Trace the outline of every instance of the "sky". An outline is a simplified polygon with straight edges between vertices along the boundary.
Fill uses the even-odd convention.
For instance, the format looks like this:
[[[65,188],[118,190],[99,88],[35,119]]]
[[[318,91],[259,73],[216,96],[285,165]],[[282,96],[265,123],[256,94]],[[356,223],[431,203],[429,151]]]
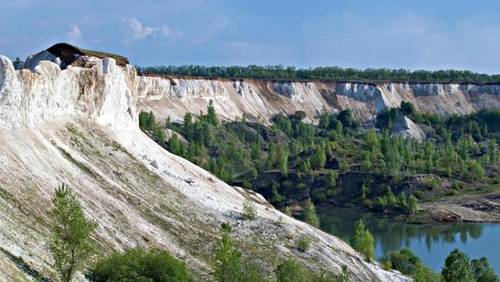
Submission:
[[[70,42],[83,48],[111,52],[127,56],[133,64],[142,66],[155,65],[183,65],[187,64],[206,65],[279,65],[300,67],[333,66],[362,68],[447,69],[465,69],[487,73],[500,73],[500,1],[432,0],[407,1],[395,0],[348,0],[344,1],[320,0],[297,1],[293,0],[183,0],[179,1],[159,0],[112,1],[108,0],[52,0],[0,0],[0,53],[13,58],[17,56],[22,58],[47,48],[56,42]]]

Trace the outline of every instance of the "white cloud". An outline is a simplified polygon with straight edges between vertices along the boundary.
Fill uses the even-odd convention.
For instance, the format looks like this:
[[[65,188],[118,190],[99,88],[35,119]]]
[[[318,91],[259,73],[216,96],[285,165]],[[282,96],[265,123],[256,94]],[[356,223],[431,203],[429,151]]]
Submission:
[[[126,20],[127,23],[131,32],[131,37],[135,40],[143,40],[149,37],[159,39],[157,38],[164,39],[172,39],[180,36],[181,34],[178,30],[173,29],[166,25],[160,26],[155,26],[151,27],[146,25],[141,22],[136,18],[131,18]]]
[[[66,34],[69,41],[72,42],[78,41],[81,37],[82,32],[81,31],[80,27],[77,25],[72,25],[71,24],[70,29]]]

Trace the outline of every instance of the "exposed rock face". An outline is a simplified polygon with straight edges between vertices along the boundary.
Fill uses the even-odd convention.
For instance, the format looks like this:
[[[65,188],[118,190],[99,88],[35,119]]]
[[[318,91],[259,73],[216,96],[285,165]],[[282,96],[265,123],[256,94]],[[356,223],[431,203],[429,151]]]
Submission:
[[[500,108],[500,85],[448,84],[431,83],[423,84],[394,83],[368,84],[359,83],[311,82],[284,82],[253,80],[195,79],[168,79],[156,77],[139,77],[136,91],[139,96],[139,108],[147,111],[152,110],[163,118],[169,116],[173,119],[180,120],[186,112],[198,113],[206,110],[209,100],[213,100],[217,112],[224,118],[230,120],[241,118],[243,114],[252,117],[267,120],[275,114],[280,113],[286,113],[291,114],[298,110],[304,111],[310,121],[315,120],[319,112],[324,110],[333,111],[350,108],[357,117],[366,120],[373,118],[376,114],[389,107],[398,107],[402,101],[412,102],[419,111],[445,115],[454,113],[465,114],[484,108]]]
[[[228,110],[224,117],[235,117],[238,109],[269,115],[280,108],[278,104],[266,105],[274,92],[270,84],[223,81],[179,80],[176,85],[165,79],[137,77],[134,68],[117,66],[113,59],[95,60],[90,68],[70,67],[62,71],[56,63],[42,61],[30,70],[15,71],[13,65],[6,57],[0,56],[0,185],[0,280],[29,279],[11,258],[17,255],[30,267],[49,277],[54,274],[47,245],[47,212],[50,207],[50,197],[55,187],[63,182],[74,188],[88,216],[99,224],[95,236],[102,251],[118,250],[136,246],[157,246],[168,249],[175,255],[185,260],[200,280],[209,280],[211,248],[222,222],[230,222],[233,226],[235,240],[245,253],[253,257],[265,259],[270,264],[271,260],[295,256],[308,267],[337,272],[345,264],[352,273],[355,280],[399,281],[408,279],[396,273],[386,271],[376,264],[368,263],[344,242],[315,228],[286,216],[273,208],[260,197],[229,186],[204,170],[181,158],[170,154],[141,132],[137,125],[136,103],[161,104],[161,109],[168,110],[168,103],[175,101],[171,108],[172,115],[206,106],[209,99],[214,99],[218,108]],[[297,108],[304,107],[313,112],[325,102],[318,88],[324,86],[313,84],[290,84],[291,89],[282,88],[277,99],[296,99]],[[241,221],[242,203],[248,198],[256,200],[257,221]],[[303,235],[310,237],[313,244],[308,252],[302,253],[294,249],[295,240]],[[313,93],[314,97],[306,97],[306,93]]]

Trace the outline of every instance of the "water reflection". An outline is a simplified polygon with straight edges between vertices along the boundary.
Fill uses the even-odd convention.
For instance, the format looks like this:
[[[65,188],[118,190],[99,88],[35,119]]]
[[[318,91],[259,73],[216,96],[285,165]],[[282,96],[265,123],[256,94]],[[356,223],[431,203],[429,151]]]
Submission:
[[[376,239],[376,255],[380,257],[392,251],[398,250],[404,247],[409,247],[429,265],[438,271],[447,254],[456,247],[465,251],[473,258],[484,256],[488,257],[498,272],[500,267],[500,255],[490,250],[500,246],[500,225],[490,224],[465,223],[455,224],[430,224],[422,225],[408,224],[385,217],[365,213],[355,210],[324,207],[319,207],[318,212],[321,222],[321,228],[326,231],[348,241],[353,231],[354,222],[360,218],[364,219],[365,223]],[[483,236],[487,226],[488,236]]]

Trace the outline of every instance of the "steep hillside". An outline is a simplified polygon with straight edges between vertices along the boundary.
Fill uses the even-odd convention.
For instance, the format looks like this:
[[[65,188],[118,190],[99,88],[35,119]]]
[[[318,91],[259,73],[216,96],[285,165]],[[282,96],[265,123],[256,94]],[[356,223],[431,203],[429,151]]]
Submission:
[[[137,90],[139,97],[139,109],[147,111],[151,110],[162,118],[169,116],[174,120],[181,119],[186,112],[197,113],[206,109],[209,101],[213,100],[216,111],[225,119],[232,120],[241,118],[244,114],[249,118],[262,119],[267,120],[277,113],[292,114],[298,110],[306,112],[308,120],[315,120],[319,113],[324,110],[329,111],[348,108],[352,109],[355,116],[364,120],[370,119],[387,107],[398,107],[403,100],[413,103],[417,110],[435,114],[469,113],[484,108],[500,108],[500,85],[450,84],[429,83],[425,84],[389,83],[372,84],[336,82],[275,81],[255,80],[202,79],[192,78],[167,78],[143,76],[138,79]]]
[[[84,207],[86,214],[98,224],[95,237],[102,252],[136,246],[157,246],[168,249],[175,255],[185,260],[201,281],[210,279],[210,252],[221,222],[228,222],[233,225],[235,241],[244,254],[270,263],[293,255],[310,268],[338,272],[345,264],[356,280],[402,281],[407,278],[365,261],[345,243],[334,237],[285,215],[276,210],[260,197],[229,186],[204,170],[183,159],[170,154],[141,132],[137,125],[137,103],[161,104],[162,111],[170,108],[180,116],[182,110],[194,111],[205,107],[209,98],[216,100],[218,107],[228,105],[226,118],[238,116],[250,105],[243,104],[240,109],[231,106],[229,93],[219,97],[201,97],[181,103],[168,95],[175,93],[168,80],[138,77],[133,67],[118,67],[113,59],[89,60],[86,68],[70,66],[63,71],[54,63],[42,61],[31,70],[15,71],[11,61],[0,55],[0,163],[0,280],[27,280],[39,276],[50,277],[54,274],[47,245],[47,212],[50,207],[50,197],[55,187],[63,182],[73,187]],[[241,221],[242,205],[246,198],[257,202],[258,219],[254,221]],[[303,235],[312,239],[311,249],[303,254],[295,249],[295,241]],[[267,113],[280,108],[269,108],[259,95],[251,94],[257,100],[251,113]],[[324,98],[318,96],[318,101],[309,103],[311,112],[320,106]],[[209,82],[205,93],[216,93]],[[152,102],[153,97],[160,97],[161,101]]]

